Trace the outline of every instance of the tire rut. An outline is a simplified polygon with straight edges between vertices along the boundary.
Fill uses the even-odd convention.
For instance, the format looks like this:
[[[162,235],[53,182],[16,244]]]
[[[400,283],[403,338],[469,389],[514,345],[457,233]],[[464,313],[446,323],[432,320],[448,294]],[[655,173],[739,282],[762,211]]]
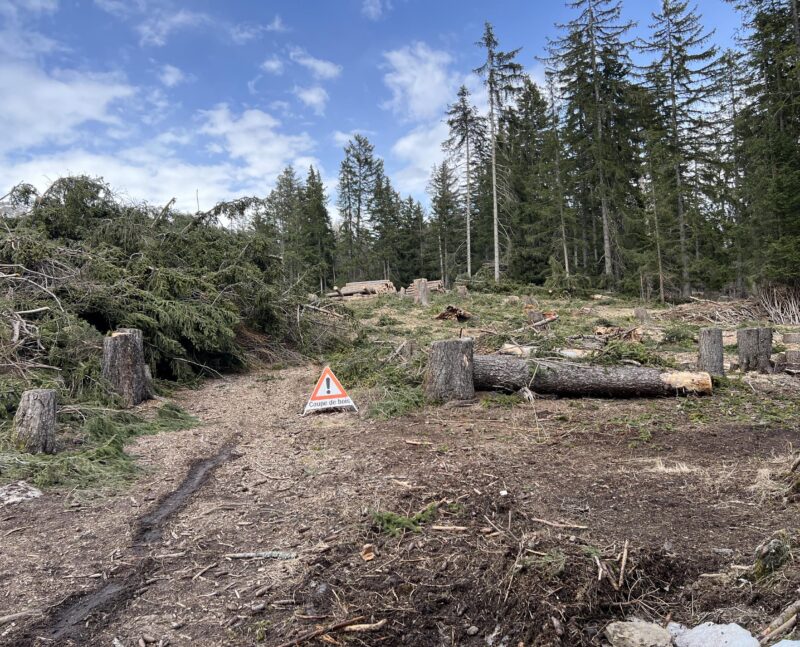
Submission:
[[[37,644],[40,639],[49,645],[86,644],[92,632],[85,621],[91,613],[106,612],[105,623],[125,601],[134,596],[146,583],[147,577],[158,564],[147,555],[147,549],[161,539],[165,524],[172,516],[183,508],[220,465],[242,455],[236,452],[236,440],[230,440],[214,455],[193,462],[180,486],[162,498],[153,510],[138,518],[132,542],[126,555],[137,560],[132,566],[116,574],[94,590],[75,593],[48,611],[47,616],[28,629],[25,635],[15,637],[13,645],[20,647]]]

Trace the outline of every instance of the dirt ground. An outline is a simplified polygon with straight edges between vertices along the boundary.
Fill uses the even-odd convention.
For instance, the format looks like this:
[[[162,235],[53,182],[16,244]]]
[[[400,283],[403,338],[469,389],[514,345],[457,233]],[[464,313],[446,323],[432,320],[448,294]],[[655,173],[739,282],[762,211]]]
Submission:
[[[734,416],[732,400],[541,400],[508,408],[500,400],[456,408],[427,408],[400,419],[381,421],[348,412],[299,416],[320,368],[309,366],[232,377],[179,393],[175,400],[202,422],[195,429],[139,438],[130,448],[144,472],[130,488],[118,492],[49,490],[39,499],[0,510],[0,616],[28,611],[32,614],[0,627],[0,645],[281,645],[341,622],[371,625],[359,631],[333,630],[301,643],[340,645],[600,645],[606,623],[630,615],[687,622],[734,620],[755,631],[798,596],[800,570],[792,563],[761,583],[746,577],[756,547],[781,529],[798,539],[799,504],[783,496],[783,478],[798,444],[800,421],[774,415]],[[413,531],[392,533],[378,527],[375,511],[411,515],[436,510]],[[750,379],[756,400],[798,393],[787,375]],[[291,559],[231,558],[229,554],[284,550]],[[184,498],[168,498],[188,478]],[[153,514],[164,501],[174,513]]]

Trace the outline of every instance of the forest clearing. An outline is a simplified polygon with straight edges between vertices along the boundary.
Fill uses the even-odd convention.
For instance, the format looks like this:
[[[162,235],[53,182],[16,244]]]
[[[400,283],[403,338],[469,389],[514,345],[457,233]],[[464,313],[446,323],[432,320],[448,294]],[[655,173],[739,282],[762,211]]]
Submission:
[[[165,0],[0,0],[0,434],[0,646],[19,647],[800,647],[800,0],[568,0],[562,2],[370,0],[340,2]]]
[[[126,644],[280,645],[343,622],[369,626],[360,633],[343,627],[316,634],[329,644],[411,644],[600,645],[608,622],[632,616],[658,621],[739,623],[757,634],[796,596],[800,572],[793,557],[760,573],[755,549],[777,536],[792,547],[797,537],[796,459],[800,379],[789,374],[732,374],[715,386],[714,395],[647,399],[533,398],[487,392],[460,406],[424,406],[420,386],[428,340],[473,335],[478,353],[497,352],[509,339],[555,350],[569,339],[596,338],[596,328],[638,331],[639,339],[609,348],[614,360],[694,366],[698,328],[718,321],[725,330],[727,366],[737,358],[729,334],[759,307],[754,302],[698,303],[649,311],[646,323],[634,317],[635,303],[609,297],[564,300],[545,295],[524,300],[559,316],[546,327],[526,328],[528,306],[518,294],[433,295],[428,308],[392,294],[349,302],[362,326],[356,346],[330,357],[330,363],[362,411],[300,415],[320,369],[316,365],[274,366],[203,382],[198,389],[177,391],[169,398],[192,418],[186,428],[138,437],[125,450],[136,460],[137,477],[122,488],[55,486],[33,501],[5,508],[2,514],[4,609],[30,612],[4,627],[3,644]],[[217,457],[217,461],[171,513],[159,518],[158,511],[191,473]],[[473,315],[468,323],[434,318],[451,303]],[[150,419],[164,403],[150,400],[133,411]]]

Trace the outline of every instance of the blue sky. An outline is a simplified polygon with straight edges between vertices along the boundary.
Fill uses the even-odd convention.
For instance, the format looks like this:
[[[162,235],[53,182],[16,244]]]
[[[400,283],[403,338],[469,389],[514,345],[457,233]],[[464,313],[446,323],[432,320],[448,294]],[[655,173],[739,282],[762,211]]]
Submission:
[[[553,23],[568,21],[573,12],[560,1],[375,0],[215,1],[141,0],[0,0],[0,196],[21,179],[42,188],[61,175],[84,173],[102,176],[125,197],[162,204],[174,196],[182,209],[209,208],[217,201],[245,194],[265,195],[283,166],[294,164],[303,176],[309,163],[319,167],[333,199],[343,143],[357,130],[372,140],[398,190],[424,200],[429,167],[441,158],[440,143],[447,132],[441,117],[460,83],[467,83],[482,103],[481,83],[469,72],[480,63],[481,53],[475,45],[486,19],[494,24],[503,49],[523,47],[520,58],[535,80],[543,76],[535,57],[542,55],[548,38],[559,34]],[[724,0],[702,0],[698,7],[719,45],[730,46],[740,20]],[[643,36],[659,0],[626,0],[624,17],[639,22],[635,34]]]

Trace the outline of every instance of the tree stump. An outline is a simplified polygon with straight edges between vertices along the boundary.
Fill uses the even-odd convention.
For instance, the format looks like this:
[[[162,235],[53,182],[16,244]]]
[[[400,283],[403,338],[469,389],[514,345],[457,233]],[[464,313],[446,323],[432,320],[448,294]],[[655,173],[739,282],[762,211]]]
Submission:
[[[784,332],[782,335],[782,340],[784,344],[800,344],[800,333],[788,332]]]
[[[415,303],[419,304],[426,307],[430,305],[430,294],[427,279],[416,279],[414,283],[416,288],[415,295]]]
[[[468,288],[464,285],[459,285],[456,287],[457,295],[460,297],[465,298],[469,296]]]
[[[117,331],[104,339],[102,367],[103,376],[111,383],[114,389],[123,399],[128,406],[133,406],[152,397],[152,390],[149,372],[144,360],[143,337],[141,329],[125,328]]]
[[[55,432],[57,395],[55,390],[47,389],[34,389],[23,392],[14,420],[13,431],[16,445],[20,450],[30,453],[55,453]]]
[[[722,330],[718,328],[703,328],[699,333],[698,370],[709,372],[711,375],[724,376],[724,359]]]
[[[650,318],[647,309],[643,307],[635,307],[634,310],[634,316],[640,323],[644,323],[648,322]]]
[[[545,317],[543,313],[539,311],[535,310],[525,310],[527,318],[529,324],[536,324],[542,321],[544,321]]]
[[[470,337],[457,339],[434,342],[431,347],[424,384],[425,393],[428,399],[438,402],[446,402],[456,400],[470,400],[474,398],[473,364],[473,341]]]
[[[772,328],[746,328],[737,331],[737,340],[739,363],[742,372],[755,371],[768,374],[773,372],[770,360],[772,349]]]

